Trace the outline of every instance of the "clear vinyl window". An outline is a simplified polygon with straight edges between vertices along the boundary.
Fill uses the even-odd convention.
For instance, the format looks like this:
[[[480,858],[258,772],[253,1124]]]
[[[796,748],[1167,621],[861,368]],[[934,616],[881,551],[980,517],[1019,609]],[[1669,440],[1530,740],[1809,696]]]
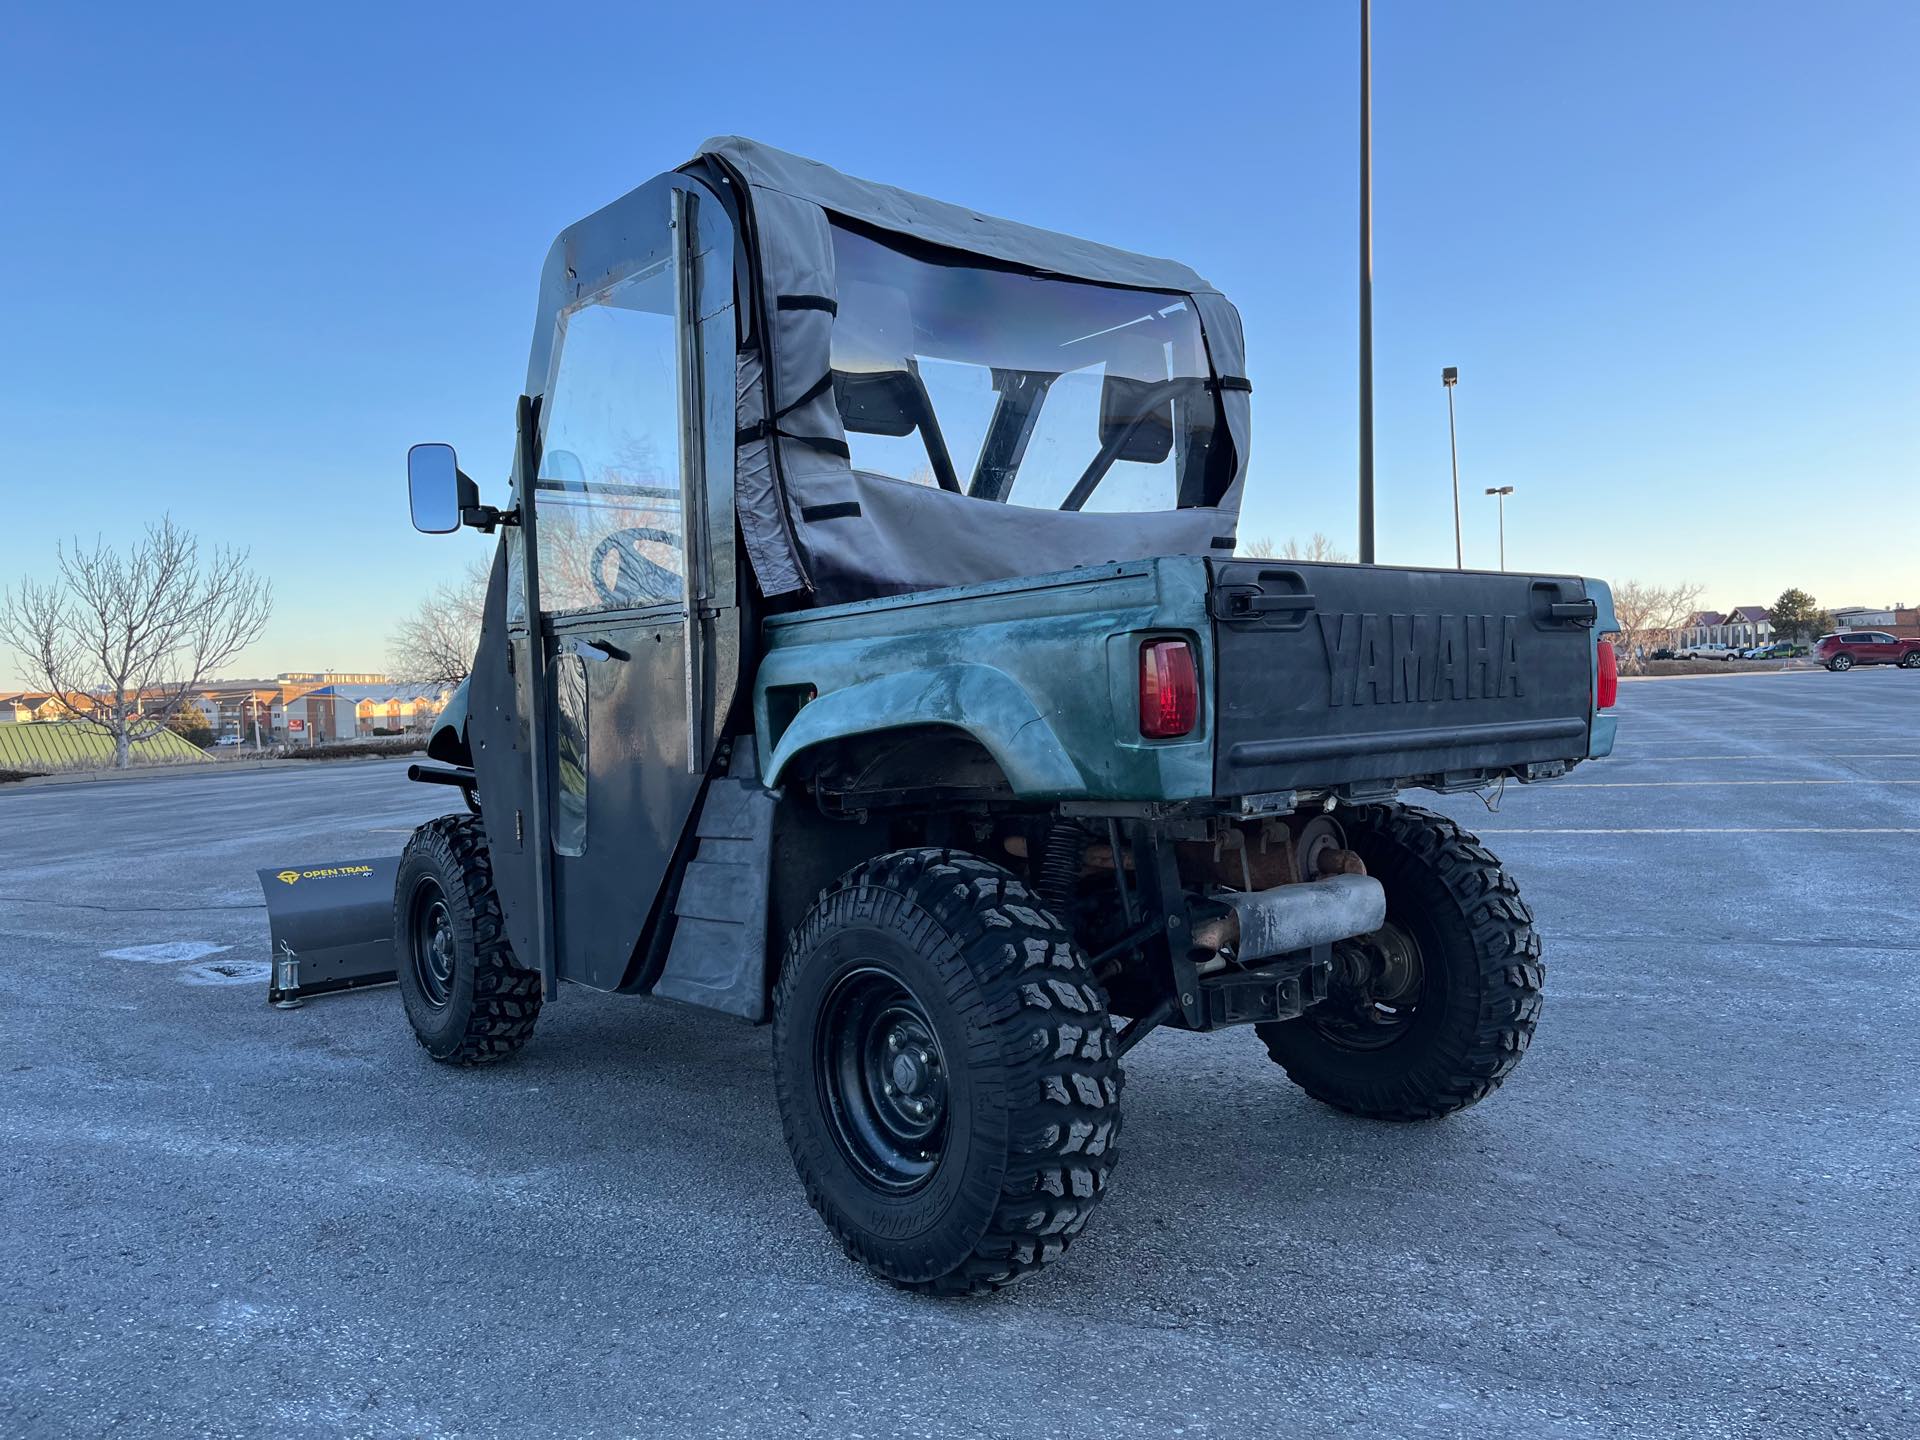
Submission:
[[[537,500],[541,604],[547,614],[640,607],[679,600],[683,596],[677,290],[672,263],[664,261],[613,286],[562,316],[543,424]]]
[[[1030,275],[965,256],[909,248],[836,224],[833,233],[837,306],[831,358],[836,396],[855,470],[1030,508],[1138,512],[1214,504],[1227,481],[1225,446],[1214,443],[1219,409],[1194,302],[1187,296]]]

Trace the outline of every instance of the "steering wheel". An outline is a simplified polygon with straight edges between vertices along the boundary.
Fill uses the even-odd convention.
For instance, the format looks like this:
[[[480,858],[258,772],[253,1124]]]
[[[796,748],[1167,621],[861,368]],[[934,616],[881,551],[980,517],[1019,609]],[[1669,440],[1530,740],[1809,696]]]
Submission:
[[[589,564],[590,577],[603,602],[612,608],[677,597],[682,589],[682,577],[651,559],[637,548],[643,542],[677,547],[678,537],[658,529],[647,527],[629,527],[609,532],[596,546]],[[608,555],[618,555],[614,581],[610,586],[605,576]]]

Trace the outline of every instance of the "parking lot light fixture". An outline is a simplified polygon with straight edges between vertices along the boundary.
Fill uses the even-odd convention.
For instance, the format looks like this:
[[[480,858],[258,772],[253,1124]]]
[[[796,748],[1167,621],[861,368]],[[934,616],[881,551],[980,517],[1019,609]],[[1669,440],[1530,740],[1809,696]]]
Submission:
[[[1449,435],[1452,472],[1454,518],[1456,535],[1456,569],[1464,569],[1463,557],[1457,448],[1454,408],[1454,389],[1457,384],[1459,372],[1457,367],[1449,366],[1442,369],[1442,382],[1447,394],[1449,421]]]
[[[1497,497],[1499,512],[1499,567],[1502,572],[1506,570],[1504,552],[1504,498],[1514,492],[1514,487],[1509,485],[1498,487],[1486,487],[1485,494]]]

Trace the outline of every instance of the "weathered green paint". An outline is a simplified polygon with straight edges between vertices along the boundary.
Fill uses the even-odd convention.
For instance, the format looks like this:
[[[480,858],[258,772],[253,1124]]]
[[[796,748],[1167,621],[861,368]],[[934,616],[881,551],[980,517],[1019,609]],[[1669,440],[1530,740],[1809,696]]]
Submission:
[[[1206,561],[1196,557],[1171,557],[868,601],[770,618],[753,693],[761,775],[775,785],[794,756],[815,744],[841,737],[921,725],[950,725],[975,737],[997,760],[1017,795],[1032,800],[1180,800],[1212,794],[1210,698],[1213,661]],[[1202,716],[1194,734],[1175,742],[1139,738],[1137,689],[1138,646],[1146,638],[1172,635],[1190,640],[1200,669]],[[810,686],[818,695],[776,736],[769,709],[768,692]]]

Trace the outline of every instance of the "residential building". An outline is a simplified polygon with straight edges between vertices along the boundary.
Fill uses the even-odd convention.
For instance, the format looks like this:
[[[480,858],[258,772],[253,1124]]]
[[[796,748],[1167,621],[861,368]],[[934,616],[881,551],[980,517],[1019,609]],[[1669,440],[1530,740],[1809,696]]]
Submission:
[[[1681,648],[1715,645],[1743,648],[1771,643],[1774,634],[1766,606],[1748,605],[1736,607],[1730,612],[1700,611],[1690,616],[1678,634],[1677,645]]]
[[[245,743],[273,744],[293,740],[326,741],[389,732],[426,730],[450,700],[454,686],[391,681],[379,672],[317,672],[287,672],[270,679],[222,679],[201,686],[187,698],[216,736],[237,736]],[[71,713],[49,692],[21,691],[0,694],[0,724],[59,720]],[[74,696],[81,708],[96,702],[92,696]]]

